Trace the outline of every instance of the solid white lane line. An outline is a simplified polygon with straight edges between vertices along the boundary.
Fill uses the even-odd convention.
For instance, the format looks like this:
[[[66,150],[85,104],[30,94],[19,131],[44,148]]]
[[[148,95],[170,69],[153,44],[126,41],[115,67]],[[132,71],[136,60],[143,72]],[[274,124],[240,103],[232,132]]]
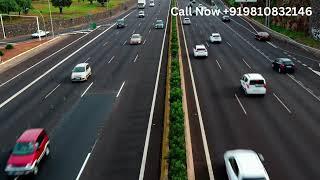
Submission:
[[[143,46],[146,42],[146,38],[143,43]]]
[[[106,42],[102,45],[105,46],[109,43],[107,42]]]
[[[139,56],[137,55],[139,54],[137,54],[133,62],[136,62]]]
[[[209,46],[208,42],[207,41],[206,44],[208,48]]]
[[[148,33],[152,32],[151,31],[151,30],[150,28]]]
[[[218,66],[220,69],[221,71],[222,69],[218,60],[216,60],[216,62]]]
[[[110,62],[116,57],[114,56],[108,61],[108,63],[112,63]]]
[[[124,46],[127,42],[127,39],[123,44]]]
[[[292,75],[287,74],[287,76],[289,76],[292,80],[298,84],[304,89],[308,92],[315,98],[319,101],[320,101],[320,97],[317,96],[311,91],[307,88],[300,82],[295,79]]]
[[[292,113],[289,108],[285,105],[275,93],[273,93],[274,96],[282,105],[290,114]]]
[[[125,81],[124,81],[121,86],[116,96],[116,97],[120,97],[119,96],[125,84]]]
[[[275,48],[279,48],[277,46],[272,43],[268,41],[267,42],[268,44]]]
[[[246,62],[244,58],[242,58],[242,60],[247,66],[248,67],[251,69],[251,66]]]
[[[81,97],[83,97],[88,90],[89,90],[93,83],[93,81],[86,89],[82,94]]]
[[[167,16],[166,27],[163,35],[162,46],[161,48],[159,60],[157,74],[154,90],[153,94],[153,98],[150,111],[149,120],[147,129],[145,142],[144,147],[142,160],[139,175],[139,180],[143,180],[144,178],[145,169],[148,151],[150,137],[152,124],[155,106],[159,81],[161,68],[163,55],[164,51],[165,41],[168,24],[169,15],[170,7],[168,9]]]
[[[23,88],[17,92],[5,101],[4,102],[0,104],[0,109],[15,98],[28,89],[34,84],[44,77],[52,71],[54,70],[69,59],[71,57],[87,46],[101,36],[110,29],[114,26],[116,25],[114,24],[108,28],[92,39],[84,45],[65,58],[54,66],[48,70],[40,76]],[[126,16],[130,15],[130,14],[135,11],[133,11]]]
[[[61,84],[58,84],[56,87],[45,96],[45,99],[51,95]]]
[[[91,155],[91,153],[87,153],[89,154],[87,155],[85,160],[76,178],[76,180],[79,180],[84,169]]]
[[[190,71],[191,78],[194,94],[197,110],[199,123],[200,127],[201,134],[206,160],[208,170],[209,178],[211,180],[215,180],[212,167],[212,163],[208,146],[206,135],[204,127],[202,115],[199,101],[198,96],[197,89],[196,87],[191,64],[189,53],[187,53],[187,58]],[[183,38],[185,47],[185,51],[188,52],[188,46],[187,46],[185,34],[183,25],[182,24],[181,16],[179,16],[180,20],[180,24],[182,29]]]
[[[90,57],[89,57],[83,62],[85,63],[92,58]]]
[[[235,96],[237,100],[243,111],[246,116],[247,114],[247,113],[243,105],[237,95],[235,93]]]
[[[301,64],[306,67],[308,65],[305,64]]]
[[[228,42],[226,41],[227,44],[231,47],[233,46]]]

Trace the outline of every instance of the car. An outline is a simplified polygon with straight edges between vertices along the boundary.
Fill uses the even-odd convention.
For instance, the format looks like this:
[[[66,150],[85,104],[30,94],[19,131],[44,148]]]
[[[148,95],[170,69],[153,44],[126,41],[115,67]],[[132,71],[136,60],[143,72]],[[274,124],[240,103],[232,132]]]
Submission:
[[[218,33],[212,33],[210,37],[209,38],[210,42],[213,43],[221,43],[222,41],[221,35]]]
[[[145,15],[144,11],[139,11],[138,14],[139,19],[140,18],[144,18],[145,16]]]
[[[156,20],[155,24],[154,28],[155,26],[155,29],[163,29],[164,28],[164,24],[163,20]]]
[[[142,42],[142,36],[139,34],[132,34],[131,38],[130,39],[130,44],[132,45],[137,44],[141,44]]]
[[[48,31],[38,30],[38,31],[34,33],[31,35],[33,39],[34,38],[39,38],[39,35],[41,37],[45,37],[46,36],[51,32]]]
[[[256,152],[252,150],[242,149],[237,149],[235,150],[230,150],[225,152],[224,155],[224,159],[226,170],[228,177],[229,180],[270,180],[270,179],[266,170],[262,162],[263,160],[264,162],[262,155],[257,153]]]
[[[273,70],[277,70],[280,73],[294,73],[295,71],[295,65],[291,59],[287,58],[279,58],[275,59],[272,63],[272,66]]]
[[[230,22],[231,21],[230,16],[226,15],[223,15],[221,19],[222,19],[223,22]]]
[[[265,32],[257,32],[259,33],[255,34],[255,39],[259,40],[260,41],[270,41],[271,37],[269,33]]]
[[[116,27],[119,28],[124,28],[126,26],[125,23],[124,19],[118,19],[116,23]]]
[[[41,128],[35,129],[29,129],[23,132],[21,136],[17,140],[11,152],[6,164],[5,171],[8,176],[12,176],[14,177],[18,176],[31,174],[36,175],[38,174],[38,167],[44,156],[49,156],[50,151],[49,147],[50,141],[48,136],[45,130]]]
[[[256,73],[246,73],[248,74],[244,74],[240,80],[241,87],[244,91],[245,95],[265,95],[267,90],[266,85],[266,81],[264,77],[260,74]]]
[[[196,45],[195,49],[194,47],[193,50],[193,54],[195,58],[200,57],[208,57],[208,52],[206,48],[203,44],[199,45]]]
[[[150,7],[154,7],[155,6],[154,2],[150,2],[149,5]]]
[[[183,21],[183,25],[190,25],[191,23],[191,22],[190,18],[184,18]]]
[[[82,63],[78,64],[73,68],[71,76],[71,80],[74,81],[87,81],[90,76],[92,75],[92,71],[91,68],[88,63]]]

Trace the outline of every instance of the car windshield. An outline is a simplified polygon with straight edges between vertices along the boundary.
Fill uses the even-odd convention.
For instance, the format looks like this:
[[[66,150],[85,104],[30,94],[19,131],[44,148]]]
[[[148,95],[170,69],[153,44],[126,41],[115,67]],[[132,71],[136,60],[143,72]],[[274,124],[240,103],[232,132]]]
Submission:
[[[139,36],[141,35],[132,35],[132,38],[136,39],[141,37]]]
[[[156,23],[158,24],[162,24],[162,20],[157,20]]]
[[[117,19],[117,23],[122,23],[120,24],[124,23],[124,20],[123,19],[119,19],[118,21]]]
[[[264,80],[251,80],[250,83],[250,85],[263,85],[264,84]]]
[[[75,67],[73,70],[73,72],[84,72],[85,71],[85,67]]]
[[[25,155],[32,154],[34,152],[35,148],[34,143],[30,142],[20,142],[16,144],[13,149],[12,154],[17,155]]]
[[[211,35],[216,38],[220,37],[220,35],[214,34],[215,35]]]
[[[207,50],[203,48],[199,48],[196,50],[201,51],[205,51]]]
[[[286,65],[292,65],[294,63],[290,60],[283,60],[283,64]]]

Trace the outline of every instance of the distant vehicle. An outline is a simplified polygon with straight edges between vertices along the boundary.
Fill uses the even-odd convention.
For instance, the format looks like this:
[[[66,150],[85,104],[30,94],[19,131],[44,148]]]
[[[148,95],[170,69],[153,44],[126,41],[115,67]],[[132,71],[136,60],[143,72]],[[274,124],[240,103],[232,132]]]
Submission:
[[[183,24],[186,25],[190,25],[191,23],[191,22],[190,18],[184,18],[183,20]]]
[[[30,174],[37,175],[39,170],[38,167],[40,163],[44,156],[48,156],[50,152],[49,147],[50,140],[44,129],[38,128],[40,129],[31,129],[27,130],[18,138],[14,147],[10,155],[6,166],[5,171],[7,175],[15,177],[16,176],[26,175]]]
[[[225,22],[230,22],[231,21],[230,16],[226,15],[223,15],[222,17],[222,21]]]
[[[140,18],[144,18],[145,16],[145,15],[144,11],[139,11],[138,14],[139,19]]]
[[[31,35],[33,39],[34,38],[39,38],[39,36],[42,37],[48,36],[47,35],[51,32],[47,31],[40,30],[36,32]]]
[[[124,28],[126,26],[125,23],[124,19],[118,19],[116,23],[116,27],[119,28]]]
[[[295,71],[295,65],[291,59],[287,58],[279,58],[275,59],[272,63],[272,67],[273,69],[278,71],[280,73],[286,73],[286,72],[290,73],[294,73]]]
[[[193,49],[193,53],[195,58],[200,57],[208,57],[208,52],[205,46],[201,44],[202,45],[196,45],[195,49],[194,47]]]
[[[91,68],[88,63],[81,63],[77,65],[76,65],[72,71],[71,78],[72,81],[86,81],[89,77],[90,76],[92,75],[92,71]]]
[[[154,0],[149,0],[149,5],[150,7],[154,7],[155,5]]]
[[[138,4],[137,5],[138,9],[144,9],[146,4],[146,0],[138,0]]]
[[[163,20],[156,20],[155,25],[155,29],[163,29],[164,28],[164,24]]]
[[[221,43],[222,41],[221,35],[218,33],[212,33],[210,37],[209,38],[210,42],[213,43]]]
[[[139,34],[132,34],[131,38],[130,39],[130,44],[132,45],[137,44],[141,44],[142,42],[142,36]]]
[[[257,73],[247,73],[249,74],[244,74],[242,78],[240,80],[241,87],[246,95],[265,95],[266,93],[266,82],[262,75]]]
[[[226,169],[227,174],[229,180],[270,180],[266,170],[263,165],[264,164],[260,161],[263,161],[262,156],[261,154],[257,154],[257,153],[251,150],[242,150],[238,149],[240,150],[231,150],[224,153],[224,158]]]
[[[260,41],[269,41],[271,39],[271,35],[270,37],[269,33],[265,32],[257,32],[259,33],[255,34],[255,39],[259,40]]]

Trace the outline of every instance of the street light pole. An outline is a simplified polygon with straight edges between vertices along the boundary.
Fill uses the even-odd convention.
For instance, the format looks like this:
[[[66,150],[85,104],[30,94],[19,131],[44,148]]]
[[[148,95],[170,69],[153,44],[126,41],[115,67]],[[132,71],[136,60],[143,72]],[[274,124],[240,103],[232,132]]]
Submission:
[[[52,16],[50,4],[50,1],[48,0],[48,4],[50,17],[51,24],[51,28],[53,39],[54,37],[54,32],[53,25]]]
[[[265,19],[265,26],[270,27],[270,15],[268,16],[266,16]],[[271,1],[270,0],[266,0],[266,6],[267,8],[271,8]]]
[[[3,34],[5,40],[6,38],[6,36],[3,22],[2,14],[0,14],[1,23]]]

